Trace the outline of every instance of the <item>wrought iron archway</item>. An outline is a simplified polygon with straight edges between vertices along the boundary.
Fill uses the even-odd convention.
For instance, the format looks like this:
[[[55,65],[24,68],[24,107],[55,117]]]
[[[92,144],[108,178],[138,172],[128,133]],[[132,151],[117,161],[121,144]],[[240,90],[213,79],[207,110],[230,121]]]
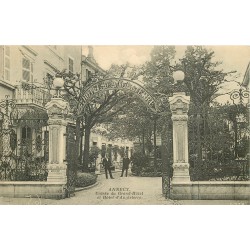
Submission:
[[[95,82],[86,88],[81,95],[82,104],[82,108],[85,109],[85,106],[95,97],[102,92],[110,90],[122,90],[126,92],[129,92],[136,95],[153,113],[157,113],[159,109],[158,108],[158,103],[152,93],[143,86],[136,82],[132,80],[124,78],[109,78],[107,79],[99,80]]]

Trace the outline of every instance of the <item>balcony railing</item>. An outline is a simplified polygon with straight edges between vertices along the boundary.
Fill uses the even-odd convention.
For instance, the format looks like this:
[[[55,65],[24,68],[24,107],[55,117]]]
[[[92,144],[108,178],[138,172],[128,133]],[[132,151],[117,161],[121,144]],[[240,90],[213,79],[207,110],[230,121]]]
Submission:
[[[51,97],[51,94],[46,90],[38,88],[34,86],[30,87],[31,88],[26,89],[21,86],[18,86],[15,90],[15,96],[16,104],[32,104],[37,105],[41,107],[44,107],[46,103],[50,101]]]

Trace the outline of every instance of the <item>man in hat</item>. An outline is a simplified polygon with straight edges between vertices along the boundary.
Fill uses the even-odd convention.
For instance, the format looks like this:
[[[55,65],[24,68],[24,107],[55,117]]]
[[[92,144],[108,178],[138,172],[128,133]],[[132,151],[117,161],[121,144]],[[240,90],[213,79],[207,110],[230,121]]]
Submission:
[[[126,177],[127,177],[129,165],[130,164],[130,160],[126,154],[124,158],[123,159],[122,173],[121,176],[122,178],[123,176],[124,171],[126,171]]]
[[[106,179],[108,179],[108,173],[109,171],[110,178],[113,179],[114,179],[112,175],[111,168],[111,162],[110,158],[109,161],[104,155],[102,162],[103,166],[105,170]]]

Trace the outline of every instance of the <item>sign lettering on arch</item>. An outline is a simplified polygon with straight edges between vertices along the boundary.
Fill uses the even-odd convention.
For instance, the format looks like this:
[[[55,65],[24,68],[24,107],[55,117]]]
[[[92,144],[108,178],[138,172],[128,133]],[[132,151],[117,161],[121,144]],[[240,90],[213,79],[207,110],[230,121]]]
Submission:
[[[113,78],[109,79],[105,79],[97,82],[88,87],[83,93],[81,97],[83,101],[83,106],[84,106],[90,102],[95,95],[107,90],[121,90],[125,91],[130,92],[138,96],[153,112],[157,112],[157,103],[155,99],[151,93],[142,86],[139,84],[131,80],[127,79],[122,79]]]

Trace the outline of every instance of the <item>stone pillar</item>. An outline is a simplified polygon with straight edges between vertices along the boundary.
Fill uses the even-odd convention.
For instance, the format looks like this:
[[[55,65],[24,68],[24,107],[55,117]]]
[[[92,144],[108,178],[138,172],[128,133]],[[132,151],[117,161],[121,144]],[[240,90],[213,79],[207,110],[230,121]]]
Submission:
[[[49,156],[48,173],[47,182],[54,182],[67,183],[67,174],[66,169],[67,171],[66,156],[66,128],[68,123],[66,119],[69,109],[69,104],[61,98],[53,98],[50,102],[46,104],[46,107],[49,118]]]
[[[184,92],[177,92],[173,96],[169,98],[170,108],[172,113],[173,129],[173,177],[172,182],[190,182],[189,167],[188,141],[188,124],[187,126],[188,117],[187,113],[189,108],[190,98],[189,96],[186,96]]]

